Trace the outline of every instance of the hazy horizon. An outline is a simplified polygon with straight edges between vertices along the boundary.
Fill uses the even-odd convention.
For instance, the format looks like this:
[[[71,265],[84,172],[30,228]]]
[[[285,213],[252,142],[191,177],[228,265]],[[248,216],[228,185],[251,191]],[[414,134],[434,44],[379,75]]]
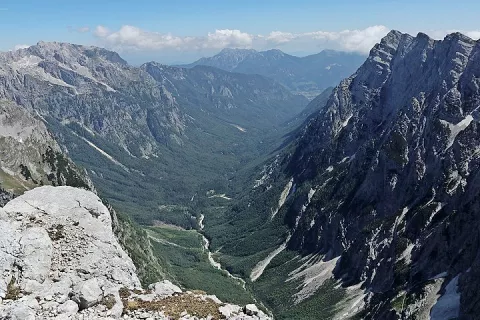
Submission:
[[[0,50],[5,51],[34,44],[41,40],[66,42],[104,47],[118,52],[128,61],[134,64],[153,60],[168,64],[185,63],[216,54],[223,48],[252,48],[260,51],[275,48],[294,55],[307,55],[330,49],[367,54],[371,47],[390,31],[394,29],[414,35],[421,31],[435,38],[441,38],[452,31],[460,31],[477,40],[480,36],[480,28],[476,23],[476,14],[480,9],[480,3],[472,1],[462,1],[462,6],[457,2],[441,1],[383,1],[371,0],[360,3],[342,0],[333,3],[322,1],[302,0],[294,2],[281,0],[260,2],[248,0],[241,3],[225,2],[214,0],[204,3],[188,0],[172,2],[146,0],[141,3],[84,0],[80,3],[66,3],[55,0],[41,2],[4,0],[0,6],[0,25],[5,34]],[[451,19],[452,12],[461,15],[462,19]]]

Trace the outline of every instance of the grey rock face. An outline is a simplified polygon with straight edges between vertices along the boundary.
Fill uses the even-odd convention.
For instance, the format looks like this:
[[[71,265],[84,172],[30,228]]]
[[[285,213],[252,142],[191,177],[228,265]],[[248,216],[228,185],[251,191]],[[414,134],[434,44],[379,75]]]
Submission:
[[[77,311],[69,301],[73,300],[78,305],[78,309],[82,310],[98,304],[105,295],[116,292],[122,287],[139,288],[140,284],[135,272],[135,268],[131,260],[121,248],[112,232],[110,213],[97,196],[91,192],[70,187],[40,187],[27,192],[23,195],[9,202],[0,213],[1,231],[0,239],[1,247],[0,258],[3,275],[0,290],[0,297],[4,299],[0,309],[1,318],[15,313],[18,308],[25,308],[25,299],[33,298],[39,305],[38,310],[34,310],[36,315],[41,317],[51,313],[76,314]]]
[[[58,185],[72,185],[89,189],[94,189],[85,173],[80,170],[68,159],[42,121],[35,117],[24,108],[10,101],[2,100],[0,104],[0,185],[5,189],[1,197],[10,198],[9,193],[20,193],[36,186],[49,184]]]
[[[99,48],[60,43],[47,43],[42,42],[28,48],[0,54],[0,97],[15,101],[47,118],[50,117],[64,125],[74,124],[117,144],[137,156],[152,156],[159,148],[158,143],[163,144],[182,140],[188,120],[187,113],[175,98],[176,88],[160,83],[141,68],[131,67],[115,53]],[[179,80],[174,74],[189,74],[181,68],[171,68],[160,73],[166,82]],[[291,99],[295,97],[282,87],[271,80],[263,80],[271,87],[275,94],[283,94],[282,98]],[[191,99],[199,99],[199,93],[190,90]],[[226,86],[221,92],[223,96],[230,97],[229,90]],[[186,79],[194,82],[196,79]]]
[[[372,49],[367,60],[354,75],[344,80],[335,88],[326,105],[307,125],[296,143],[295,152],[286,159],[285,174],[295,185],[280,214],[293,231],[287,247],[304,252],[324,255],[327,261],[339,258],[332,275],[346,287],[360,286],[366,295],[361,317],[379,319],[426,319],[440,296],[454,297],[459,318],[474,319],[478,311],[478,280],[475,276],[479,253],[478,232],[480,225],[478,176],[480,172],[478,109],[480,105],[480,43],[458,33],[448,35],[443,41],[436,41],[423,34],[414,37],[393,30]],[[449,285],[458,276],[458,286]]]
[[[29,48],[0,54],[0,74],[2,81],[1,97],[9,99],[36,111],[45,117],[50,116],[64,124],[74,122],[113,140],[125,147],[131,147],[131,139],[135,138],[143,142],[141,146],[146,150],[150,150],[155,141],[147,127],[147,121],[156,121],[163,129],[168,129],[168,133],[164,132],[166,138],[171,134],[181,134],[183,126],[182,116],[173,102],[155,83],[149,76],[138,69],[129,66],[115,53],[99,48],[74,45],[63,43],[40,43]],[[158,114],[152,112],[154,108]]]

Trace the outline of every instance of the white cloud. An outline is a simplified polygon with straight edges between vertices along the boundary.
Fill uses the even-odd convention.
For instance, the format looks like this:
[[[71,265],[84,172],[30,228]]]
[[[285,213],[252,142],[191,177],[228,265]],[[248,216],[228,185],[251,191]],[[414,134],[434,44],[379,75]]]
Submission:
[[[480,31],[468,31],[464,33],[466,34],[464,35],[466,35],[471,38],[475,40],[476,40],[480,39]]]
[[[247,33],[244,33],[239,30],[222,29],[224,30],[217,30],[213,33],[208,33],[207,40],[203,45],[204,47],[211,48],[239,47],[251,47],[254,39],[254,36]],[[203,42],[201,38],[198,38],[199,42]]]
[[[99,37],[103,37],[101,38],[108,36],[109,32],[110,33],[109,29],[103,26],[100,25],[95,28],[94,34]]]
[[[208,33],[206,37],[183,37],[175,36],[169,33],[165,34],[154,32],[146,31],[134,26],[128,25],[124,25],[119,30],[112,32],[107,28],[103,26],[97,26],[94,34],[108,45],[116,48],[140,50],[158,50],[167,49],[190,50],[232,47],[251,47],[254,37],[248,33],[244,33],[239,30],[229,30],[231,29],[216,30],[212,33]]]
[[[274,31],[264,35],[254,35],[235,29],[218,29],[203,36],[177,36],[172,34],[147,31],[131,25],[125,25],[115,31],[111,31],[107,27],[99,25],[92,32],[99,40],[102,45],[118,50],[154,51],[167,50],[175,50],[186,51],[222,49],[227,47],[265,49],[282,46],[295,50],[316,51],[326,48],[347,51],[366,53],[390,31],[388,27],[381,25],[372,26],[362,29],[335,31],[316,31],[300,33],[295,33],[279,31]],[[449,31],[430,31],[431,36],[435,38],[443,38]],[[463,32],[474,39],[480,38],[480,31]]]
[[[15,45],[13,50],[25,49],[29,47],[30,47],[30,45],[22,44],[17,44],[19,45]]]
[[[291,41],[297,37],[297,36],[293,34],[288,32],[274,31],[273,30],[266,38],[266,40],[271,42],[273,43],[280,44],[287,43]]]
[[[389,27],[381,26],[374,26],[359,30],[344,30],[339,32],[317,31],[295,34],[277,31],[271,33],[266,39],[273,43],[282,44],[294,41],[310,42],[314,43],[318,46],[330,46],[347,51],[354,51],[366,53],[390,31]]]
[[[374,26],[361,30],[343,31],[339,33],[339,41],[342,46],[348,51],[354,51],[367,52],[388,33],[390,29],[384,26],[380,25],[378,26]]]

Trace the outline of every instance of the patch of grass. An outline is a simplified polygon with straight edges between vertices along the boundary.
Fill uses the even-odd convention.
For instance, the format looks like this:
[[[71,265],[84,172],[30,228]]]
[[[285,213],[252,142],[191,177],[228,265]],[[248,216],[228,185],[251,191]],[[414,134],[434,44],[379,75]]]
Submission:
[[[47,232],[52,241],[56,241],[61,239],[65,237],[64,232],[64,225],[60,224],[56,224],[58,225],[54,225],[47,230]]]
[[[393,309],[399,313],[403,311],[402,308],[403,308],[406,297],[405,294],[403,294],[392,300],[391,304],[392,308]]]
[[[13,275],[10,281],[7,286],[7,291],[5,296],[5,300],[16,300],[20,298],[21,289],[17,286],[16,281],[16,279]]]
[[[250,293],[244,290],[239,282],[231,278],[223,271],[216,269],[209,263],[207,253],[203,248],[203,243],[202,236],[197,232],[193,230],[188,230],[174,229],[167,227],[149,227],[148,231],[151,237],[151,241],[155,256],[161,259],[166,272],[179,284],[188,290],[200,290],[209,294],[213,294],[223,301],[241,304],[253,303],[253,299]]]
[[[114,232],[122,246],[128,253],[137,268],[137,273],[144,287],[148,286],[148,285],[165,279],[167,275],[163,267],[164,263],[162,259],[156,257],[153,252],[153,247],[150,243],[146,231],[134,222],[127,216],[120,212],[116,212],[117,222],[114,226]]]
[[[182,313],[186,312],[191,315],[202,318],[212,317],[209,319],[220,319],[224,318],[218,309],[219,305],[209,298],[202,299],[194,294],[183,293],[178,295],[170,296],[166,298],[152,301],[145,301],[137,299],[124,301],[125,309],[129,311],[141,310],[161,312],[174,319],[180,319]]]
[[[131,295],[131,293],[129,289],[125,287],[123,287],[119,289],[119,294],[122,299],[127,298]]]
[[[110,294],[102,298],[101,304],[105,305],[107,309],[111,310],[116,303],[115,296],[112,294]]]
[[[7,190],[17,195],[21,195],[22,194],[26,191],[36,186],[30,181],[23,181],[20,179],[5,172],[0,168],[0,183],[3,189]]]

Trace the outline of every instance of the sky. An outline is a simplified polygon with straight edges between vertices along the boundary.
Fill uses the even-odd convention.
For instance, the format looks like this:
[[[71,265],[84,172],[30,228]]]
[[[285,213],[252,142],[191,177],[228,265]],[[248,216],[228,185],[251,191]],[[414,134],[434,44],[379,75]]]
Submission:
[[[413,34],[423,32],[441,40],[449,32],[460,31],[476,39],[480,38],[480,1],[458,0],[416,0],[391,1],[387,0],[335,0],[327,1],[315,0],[171,0],[167,1],[159,0],[85,0],[79,1],[61,0],[0,0],[0,28],[2,36],[0,51],[6,51],[31,45],[41,41],[57,41],[105,47],[117,51],[130,63],[135,64],[153,60],[164,63],[184,63],[191,62],[203,56],[210,56],[227,47],[250,48],[261,50],[276,48],[288,53],[302,55],[316,53],[324,49],[333,49],[367,54],[371,47],[392,29]]]

